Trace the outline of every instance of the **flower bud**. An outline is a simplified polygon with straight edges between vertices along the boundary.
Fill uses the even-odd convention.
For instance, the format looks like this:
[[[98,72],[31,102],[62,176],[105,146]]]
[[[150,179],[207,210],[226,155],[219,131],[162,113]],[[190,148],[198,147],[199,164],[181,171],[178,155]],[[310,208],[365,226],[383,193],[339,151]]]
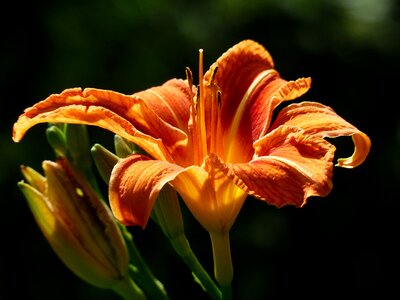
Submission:
[[[65,157],[67,154],[68,149],[67,142],[65,136],[64,129],[66,125],[62,124],[49,124],[49,126],[46,131],[46,136],[49,143],[51,145],[55,152],[58,157]]]
[[[114,135],[114,142],[115,152],[118,157],[123,158],[124,158],[132,154],[145,154],[145,153],[142,149],[132,142],[129,141],[125,139],[118,135]]]
[[[153,217],[158,224],[161,228],[163,232],[170,241],[177,252],[180,256],[188,255],[191,250],[188,242],[185,235],[184,231],[184,227],[183,220],[178,197],[176,192],[170,185],[165,185],[160,192],[157,200],[154,206],[153,211]]]
[[[45,177],[29,167],[22,167],[22,171],[27,183],[20,181],[18,185],[26,198],[36,221],[44,235],[53,249],[66,266],[82,279],[98,287],[109,288],[121,283],[127,276],[129,264],[129,254],[119,228],[108,207],[93,190],[84,178],[69,165],[67,161],[61,159],[56,162],[44,161],[43,166]]]
[[[68,150],[69,160],[77,167],[81,170],[85,172],[91,168],[92,161],[90,155],[89,151],[90,147],[89,139],[87,129],[85,125],[77,124],[65,124],[65,136],[66,142],[68,146]]]
[[[99,144],[95,144],[91,149],[92,156],[98,171],[103,180],[108,184],[110,179],[111,173],[113,168],[118,161],[119,157],[101,145]]]

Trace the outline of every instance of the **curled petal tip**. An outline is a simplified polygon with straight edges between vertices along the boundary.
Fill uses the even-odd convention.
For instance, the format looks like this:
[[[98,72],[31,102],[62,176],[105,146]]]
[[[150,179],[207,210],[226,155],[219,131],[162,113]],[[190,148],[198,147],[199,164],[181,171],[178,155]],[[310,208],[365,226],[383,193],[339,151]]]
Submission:
[[[370,150],[371,144],[370,138],[365,134],[361,132],[355,133],[352,137],[354,144],[354,150],[353,155],[347,158],[342,158],[338,159],[336,166],[346,168],[353,168],[358,166],[363,163],[368,155]]]

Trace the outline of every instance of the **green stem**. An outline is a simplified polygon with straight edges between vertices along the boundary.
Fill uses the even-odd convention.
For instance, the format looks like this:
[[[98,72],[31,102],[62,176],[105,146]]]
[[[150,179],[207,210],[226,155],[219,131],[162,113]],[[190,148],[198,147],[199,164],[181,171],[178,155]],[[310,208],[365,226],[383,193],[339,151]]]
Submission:
[[[185,235],[183,220],[178,197],[176,192],[170,185],[165,185],[160,193],[153,209],[153,214],[152,216],[155,221],[161,228],[166,237],[169,239],[174,249],[184,262],[191,270],[196,280],[209,295],[215,300],[221,300],[221,293],[216,285],[202,266],[193,252]]]
[[[143,293],[143,292],[133,280],[128,276],[118,284],[112,288],[114,292],[120,295],[123,299],[128,300],[146,300],[147,298]]]
[[[221,286],[222,298],[224,300],[232,300],[232,290],[230,285],[228,286]]]
[[[158,300],[168,300],[169,298],[166,292],[162,283],[156,278],[148,267],[146,263],[137,248],[129,231],[124,226],[120,226],[125,239],[128,249],[130,257],[131,263],[132,263],[129,270],[129,273],[133,280],[138,283],[138,284],[151,299]]]
[[[210,234],[212,245],[214,261],[214,271],[215,277],[221,288],[222,296],[222,300],[232,300],[232,295],[231,284],[233,277],[233,267],[232,263],[230,247],[229,232],[223,233],[216,233],[214,232]]]
[[[190,268],[198,282],[209,295],[215,300],[220,300],[222,296],[221,292],[209,275],[205,270],[191,249],[188,241],[184,234],[170,240],[175,250],[180,256],[186,265]]]

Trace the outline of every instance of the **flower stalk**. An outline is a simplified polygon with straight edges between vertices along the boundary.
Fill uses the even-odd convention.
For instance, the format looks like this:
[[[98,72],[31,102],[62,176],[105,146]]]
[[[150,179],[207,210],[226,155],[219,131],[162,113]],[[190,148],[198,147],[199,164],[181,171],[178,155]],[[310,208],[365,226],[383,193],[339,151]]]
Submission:
[[[118,294],[125,300],[147,300],[146,296],[137,284],[136,284],[129,276],[124,278],[124,279],[114,286],[112,288],[113,291]]]
[[[212,244],[214,263],[214,274],[216,279],[220,286],[222,294],[222,299],[227,300],[232,299],[232,295],[231,284],[233,277],[233,266],[231,256],[229,232],[218,233],[216,232],[210,232],[210,236]]]
[[[166,185],[160,192],[156,203],[153,210],[153,215],[155,220],[161,228],[166,236],[170,241],[174,249],[184,262],[188,266],[199,283],[206,292],[210,295],[212,299],[217,300],[221,299],[221,293],[217,286],[203,267],[192,250],[185,234],[182,216],[178,197],[176,191],[171,186]]]
[[[169,298],[167,293],[162,283],[155,277],[153,273],[148,267],[148,266],[137,248],[135,243],[131,234],[125,226],[121,226],[122,231],[129,253],[131,259],[131,263],[129,267],[129,273],[131,277],[144,291],[151,299],[158,300],[168,300]]]

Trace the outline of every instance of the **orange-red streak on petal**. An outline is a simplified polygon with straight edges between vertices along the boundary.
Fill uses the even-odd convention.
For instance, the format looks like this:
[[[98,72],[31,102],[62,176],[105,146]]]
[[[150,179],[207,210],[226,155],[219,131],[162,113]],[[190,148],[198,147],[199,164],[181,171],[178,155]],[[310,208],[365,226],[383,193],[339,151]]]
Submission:
[[[206,73],[204,77],[206,82],[210,82],[210,78],[215,74],[215,83],[221,91],[220,104],[220,114],[219,119],[221,136],[225,136],[217,142],[224,145],[218,145],[219,149],[230,149],[231,145],[227,145],[223,140],[227,139],[228,132],[231,132],[231,127],[237,111],[240,105],[242,99],[249,87],[257,76],[266,70],[273,69],[273,61],[269,53],[261,45],[250,40],[245,40],[231,48],[220,57],[210,68]],[[249,150],[245,153],[251,152],[251,142],[247,141],[240,147]],[[218,68],[218,72],[214,74],[215,68]]]
[[[273,60],[267,50],[256,42],[250,40],[246,40],[231,48],[225,53],[213,64],[205,75],[205,79],[208,80],[215,75],[215,82],[221,91],[221,110],[220,114],[221,126],[221,138],[219,142],[219,147],[225,153],[218,153],[225,162],[245,162],[250,160],[254,152],[251,144],[265,134],[270,124],[273,111],[281,102],[294,99],[302,95],[309,89],[311,82],[310,78],[304,78],[288,82],[280,77],[278,72],[274,68]],[[214,75],[214,69],[218,66],[218,73]]]

